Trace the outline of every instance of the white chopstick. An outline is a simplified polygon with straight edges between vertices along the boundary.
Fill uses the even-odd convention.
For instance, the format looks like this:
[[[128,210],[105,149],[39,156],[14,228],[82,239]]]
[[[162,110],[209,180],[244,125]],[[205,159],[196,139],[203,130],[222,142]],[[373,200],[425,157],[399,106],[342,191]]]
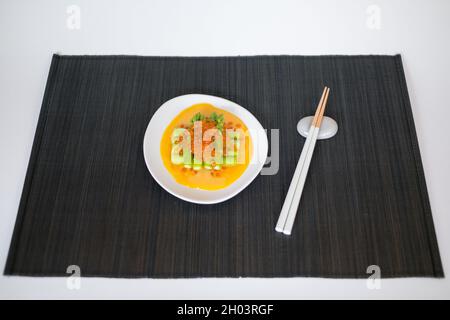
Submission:
[[[313,136],[313,132],[315,127],[314,125],[319,114],[327,89],[326,87],[325,87],[321,98],[318,105],[306,140],[304,145],[298,162],[289,188],[277,223],[275,229],[278,232],[283,232],[286,222],[288,214],[299,178],[301,173],[309,146]]]
[[[275,230],[290,235],[297,211],[309,167],[323,116],[329,92],[329,88],[325,87],[313,120],[295,171],[278,220]]]

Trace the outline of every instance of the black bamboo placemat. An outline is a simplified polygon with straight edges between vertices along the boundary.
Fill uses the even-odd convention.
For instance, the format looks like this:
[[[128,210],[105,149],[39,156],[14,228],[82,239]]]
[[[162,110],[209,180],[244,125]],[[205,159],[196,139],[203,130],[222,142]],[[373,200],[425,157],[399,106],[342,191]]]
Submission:
[[[369,265],[379,265],[382,277],[439,276],[443,275],[409,99],[400,56],[307,56],[209,57],[55,56],[52,62],[5,271],[6,275],[65,276],[68,265],[79,265],[82,276],[125,277],[288,277],[293,276],[344,277],[368,277],[366,270]],[[163,102],[176,96],[189,93],[206,93],[231,99],[250,110],[266,128],[280,128],[280,160],[278,174],[269,176],[260,176],[240,194],[224,203],[206,206],[187,203],[168,194],[152,179],[144,163],[142,145],[145,129],[152,115]],[[296,123],[301,117],[313,114],[324,85],[332,87],[326,114],[337,120],[340,129],[336,137],[317,144],[292,235],[288,237],[275,232],[274,228],[304,141],[296,132]]]

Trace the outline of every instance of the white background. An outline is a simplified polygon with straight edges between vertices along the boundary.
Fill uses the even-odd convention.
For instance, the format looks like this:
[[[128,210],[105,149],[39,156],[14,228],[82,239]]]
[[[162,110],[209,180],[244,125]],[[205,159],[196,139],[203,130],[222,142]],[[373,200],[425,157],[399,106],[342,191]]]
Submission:
[[[73,54],[207,55],[304,54],[402,54],[436,230],[445,272],[450,275],[450,239],[449,188],[450,174],[449,125],[450,109],[448,96],[450,47],[448,39],[450,30],[450,1],[397,0],[339,1],[192,0],[188,1],[48,1],[0,1],[0,269],[3,273],[47,77],[52,53]],[[0,298],[150,298],[154,299],[185,298],[281,298],[287,299],[311,298],[450,298],[450,279],[382,279],[382,288],[378,290],[367,289],[365,280],[338,280],[305,278],[283,279],[206,279],[172,280],[82,279],[81,289],[77,291],[67,290],[65,278],[4,277],[0,277]],[[67,6],[77,4],[81,11],[81,28],[73,31],[67,27]],[[369,5],[377,5],[380,10],[381,29],[368,28],[367,21],[370,15]]]

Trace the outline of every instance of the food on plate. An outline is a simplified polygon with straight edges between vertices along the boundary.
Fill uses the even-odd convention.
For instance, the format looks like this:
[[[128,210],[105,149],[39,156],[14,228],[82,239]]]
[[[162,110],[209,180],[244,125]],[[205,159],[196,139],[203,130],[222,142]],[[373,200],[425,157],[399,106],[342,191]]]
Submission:
[[[209,190],[216,190],[228,187],[243,174],[249,164],[253,148],[251,137],[245,124],[236,115],[216,107],[208,103],[200,103],[189,107],[178,114],[164,131],[160,145],[161,157],[166,168],[177,182],[188,187]]]

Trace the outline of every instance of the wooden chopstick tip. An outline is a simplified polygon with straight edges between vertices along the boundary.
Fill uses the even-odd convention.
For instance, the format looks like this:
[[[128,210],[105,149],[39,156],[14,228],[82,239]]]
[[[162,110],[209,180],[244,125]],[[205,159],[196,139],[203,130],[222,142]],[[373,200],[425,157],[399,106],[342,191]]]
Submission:
[[[330,88],[327,88],[326,91],[325,97],[324,97],[322,105],[318,116],[316,122],[315,126],[318,127],[320,127],[324,114],[328,99],[330,90]]]
[[[328,87],[325,87],[322,94],[315,112],[314,117],[312,123],[312,125],[316,126],[317,120],[321,110],[325,96],[326,96],[327,88]]]

